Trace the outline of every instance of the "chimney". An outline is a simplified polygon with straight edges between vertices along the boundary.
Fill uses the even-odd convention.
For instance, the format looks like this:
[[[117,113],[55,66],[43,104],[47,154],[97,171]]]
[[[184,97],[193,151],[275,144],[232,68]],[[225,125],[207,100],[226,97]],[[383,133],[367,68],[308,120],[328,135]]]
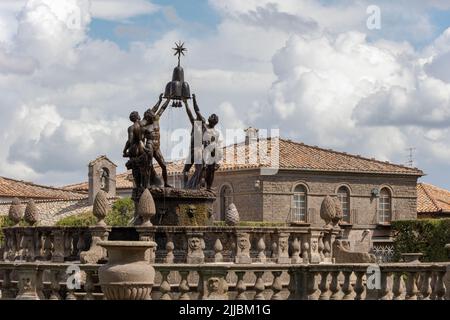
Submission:
[[[244,130],[246,134],[245,139],[245,144],[247,145],[258,142],[258,139],[259,129],[253,128],[254,127],[250,127]]]

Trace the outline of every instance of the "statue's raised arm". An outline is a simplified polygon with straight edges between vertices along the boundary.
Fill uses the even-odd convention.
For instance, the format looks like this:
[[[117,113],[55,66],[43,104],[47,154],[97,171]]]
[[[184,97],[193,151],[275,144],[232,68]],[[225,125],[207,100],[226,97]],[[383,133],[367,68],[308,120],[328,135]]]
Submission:
[[[169,104],[171,100],[170,98],[167,98],[163,105],[160,107],[156,114],[159,117],[161,117],[164,111],[165,111]]]
[[[193,100],[194,110],[197,116],[197,120],[198,119],[203,122],[204,125],[206,121],[205,119],[201,114],[197,103],[196,96],[194,93],[193,96],[192,94]]]

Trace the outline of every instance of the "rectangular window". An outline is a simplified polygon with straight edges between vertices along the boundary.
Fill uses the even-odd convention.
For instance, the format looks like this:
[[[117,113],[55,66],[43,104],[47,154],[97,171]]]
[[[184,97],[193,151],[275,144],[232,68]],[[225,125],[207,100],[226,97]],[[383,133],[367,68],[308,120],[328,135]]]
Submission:
[[[305,221],[306,219],[306,198],[305,194],[299,193],[295,194],[294,193],[293,202],[293,212],[294,220],[299,221]]]

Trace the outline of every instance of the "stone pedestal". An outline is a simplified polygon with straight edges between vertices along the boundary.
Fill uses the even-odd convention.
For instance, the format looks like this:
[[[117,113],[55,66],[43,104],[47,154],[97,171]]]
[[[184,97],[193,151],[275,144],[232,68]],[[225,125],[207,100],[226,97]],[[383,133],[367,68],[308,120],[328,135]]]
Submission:
[[[149,190],[155,202],[156,210],[156,214],[151,220],[153,225],[188,226],[204,226],[209,224],[212,213],[213,204],[217,197],[213,192],[205,190],[189,190],[174,188],[151,187]],[[138,190],[133,190],[133,196],[136,206],[141,194]]]

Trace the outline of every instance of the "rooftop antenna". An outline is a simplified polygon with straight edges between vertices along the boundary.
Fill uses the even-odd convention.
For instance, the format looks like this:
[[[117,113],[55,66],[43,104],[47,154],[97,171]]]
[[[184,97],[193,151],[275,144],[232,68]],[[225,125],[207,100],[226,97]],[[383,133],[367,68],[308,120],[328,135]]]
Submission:
[[[407,166],[412,168],[414,165],[414,151],[417,149],[413,147],[411,147],[406,149],[408,152],[408,159],[406,163]]]

